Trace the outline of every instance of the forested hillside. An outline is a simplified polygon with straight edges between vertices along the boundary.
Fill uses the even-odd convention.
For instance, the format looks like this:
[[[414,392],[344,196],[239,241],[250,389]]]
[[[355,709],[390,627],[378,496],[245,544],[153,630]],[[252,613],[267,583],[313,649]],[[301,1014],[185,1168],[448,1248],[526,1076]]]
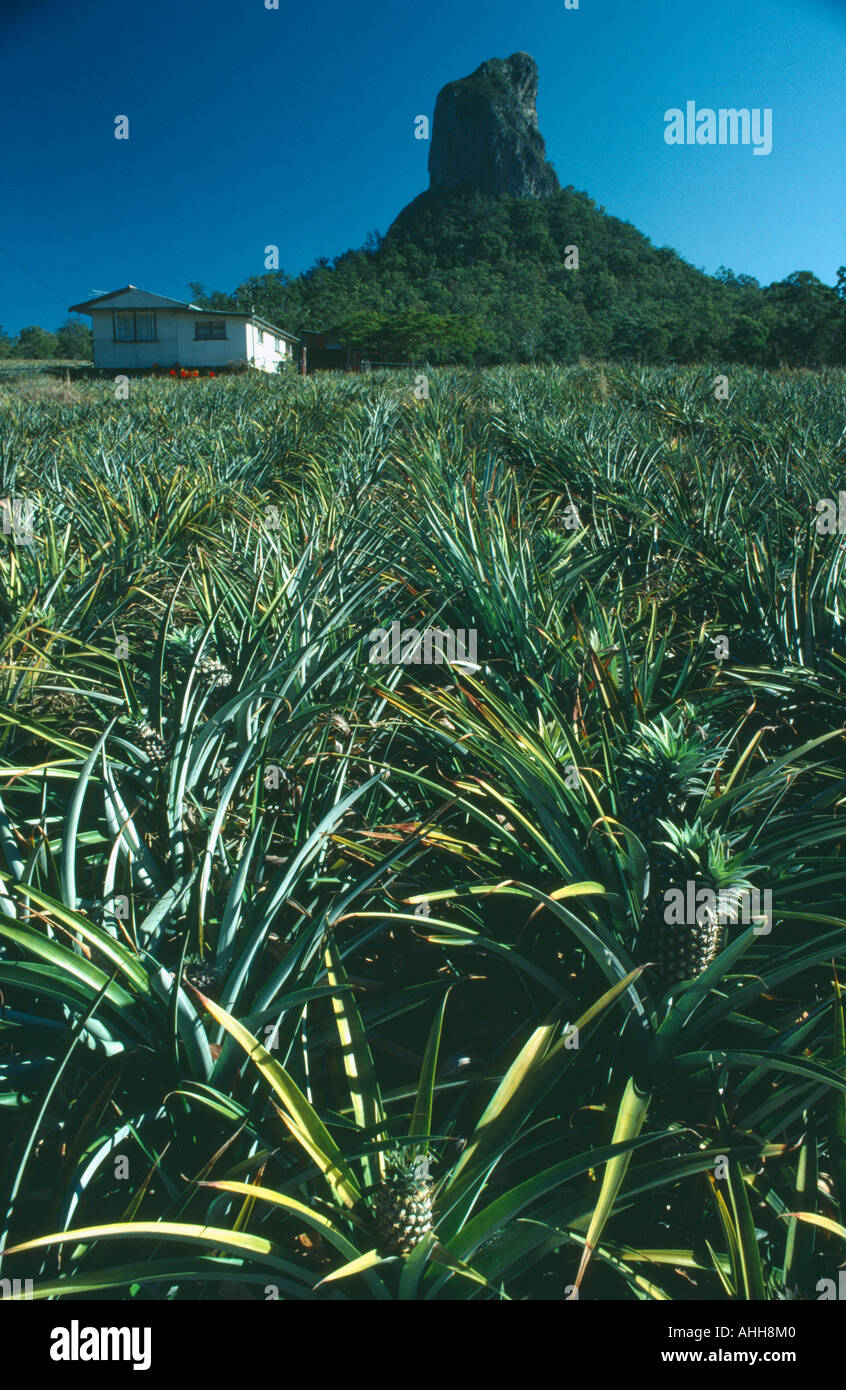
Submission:
[[[841,268],[836,290],[805,270],[764,288],[753,278],[723,269],[712,277],[687,263],[669,247],[656,247],[632,225],[610,216],[587,195],[568,187],[549,199],[482,196],[478,193],[428,191],[406,209],[383,239],[373,232],[363,248],[346,252],[332,261],[321,257],[307,273],[290,277],[283,270],[249,278],[231,294],[209,293],[199,283],[190,287],[195,300],[208,306],[249,308],[296,333],[306,328],[336,332],[352,346],[365,346],[373,360],[450,362],[573,361],[582,356],[659,362],[719,359],[759,365],[815,366],[846,362],[846,270]]]

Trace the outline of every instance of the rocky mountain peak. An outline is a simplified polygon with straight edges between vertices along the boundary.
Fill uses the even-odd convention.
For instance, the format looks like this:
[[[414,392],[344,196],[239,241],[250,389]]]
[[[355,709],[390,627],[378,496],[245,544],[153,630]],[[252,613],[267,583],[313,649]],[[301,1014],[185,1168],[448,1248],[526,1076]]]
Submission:
[[[469,76],[447,84],[439,93],[435,108],[429,164],[430,190],[471,189],[490,196],[550,197],[560,188],[554,169],[546,160],[545,143],[538,128],[537,108],[538,69],[530,54],[519,51],[507,59],[489,59]]]

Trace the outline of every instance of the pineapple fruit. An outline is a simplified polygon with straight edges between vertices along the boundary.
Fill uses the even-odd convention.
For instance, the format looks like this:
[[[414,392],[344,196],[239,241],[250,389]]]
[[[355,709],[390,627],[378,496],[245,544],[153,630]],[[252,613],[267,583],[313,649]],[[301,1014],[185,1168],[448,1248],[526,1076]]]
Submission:
[[[736,920],[741,893],[749,889],[747,866],[731,856],[724,842],[698,818],[722,750],[707,744],[707,729],[685,733],[684,716],[673,724],[664,717],[651,725],[638,725],[638,738],[623,752],[620,783],[623,820],[637,836],[649,856],[642,915],[636,943],[636,960],[653,965],[648,974],[656,994],[703,973],[725,944],[728,921]]]
[[[656,993],[662,993],[683,981],[699,977],[725,945],[728,923],[738,919],[742,894],[751,888],[747,875],[747,866],[731,855],[722,839],[698,820],[691,824],[674,825],[663,821],[664,841],[658,843],[650,867],[650,886],[638,934],[637,953],[641,962],[653,965],[650,974]]]
[[[398,1151],[386,1153],[384,1177],[371,1198],[371,1206],[375,1220],[380,1252],[386,1255],[408,1255],[425,1235],[433,1229],[434,1184],[429,1172],[429,1159],[424,1155]]]
[[[132,733],[133,737],[150,761],[159,768],[163,768],[168,764],[169,752],[167,745],[161,737],[149,723],[144,722],[133,726]]]
[[[198,990],[205,995],[214,995],[223,978],[223,971],[219,963],[209,957],[197,954],[187,956],[184,963],[183,972],[185,979]]]
[[[204,656],[197,665],[197,670],[199,674],[216,688],[222,690],[232,685],[232,675],[228,668],[215,657],[208,657]]]
[[[187,667],[193,663],[195,654],[203,638],[203,629],[175,628],[168,642],[168,649],[174,660]],[[232,683],[232,674],[228,667],[213,654],[204,654],[197,663],[196,669],[199,677],[208,682],[217,690],[228,688]]]
[[[730,648],[731,654],[737,664],[749,667],[782,667],[784,663],[778,652],[778,643],[772,633],[759,623],[745,628],[731,640]]]

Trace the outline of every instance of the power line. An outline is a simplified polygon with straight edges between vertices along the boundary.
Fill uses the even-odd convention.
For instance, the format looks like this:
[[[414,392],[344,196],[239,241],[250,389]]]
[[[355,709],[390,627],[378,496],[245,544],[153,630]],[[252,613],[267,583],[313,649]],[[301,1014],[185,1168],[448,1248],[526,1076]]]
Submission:
[[[67,308],[66,301],[66,296],[61,294],[45,282],[26,265],[4,247],[0,244],[0,252],[2,252],[54,296]]]

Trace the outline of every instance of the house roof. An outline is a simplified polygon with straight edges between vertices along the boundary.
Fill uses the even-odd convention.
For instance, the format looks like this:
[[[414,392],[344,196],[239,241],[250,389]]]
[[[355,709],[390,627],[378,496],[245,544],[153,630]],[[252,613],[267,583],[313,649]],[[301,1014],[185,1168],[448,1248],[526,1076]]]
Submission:
[[[195,304],[180,301],[142,290],[135,286],[129,285],[71,307],[70,312],[89,314],[96,310],[129,309],[155,310],[162,309],[199,315],[203,317],[218,316],[247,319],[277,336],[293,343],[299,342],[298,338],[266,320],[248,311],[234,310],[216,310],[203,308]]]

